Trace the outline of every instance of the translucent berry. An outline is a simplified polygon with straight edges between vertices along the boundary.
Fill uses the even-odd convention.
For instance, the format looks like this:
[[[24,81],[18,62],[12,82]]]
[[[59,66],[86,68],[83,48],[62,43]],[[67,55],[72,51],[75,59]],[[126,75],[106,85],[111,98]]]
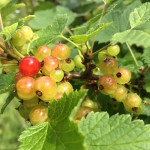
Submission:
[[[115,79],[112,75],[105,75],[101,77],[100,77],[98,81],[98,85],[99,89],[103,94],[110,95],[114,93],[117,87],[117,83]]]
[[[66,59],[61,62],[61,66],[62,70],[65,70],[63,71],[68,72],[73,71],[75,66],[74,61],[69,58],[67,59]]]
[[[63,82],[58,85],[57,89],[57,93],[63,93],[61,94],[66,93],[68,96],[69,93],[73,91],[73,88],[71,84],[70,83],[66,81],[67,82]]]
[[[125,107],[125,109],[129,112],[137,112],[139,107],[140,106],[142,101],[140,97],[135,93],[130,93],[126,96],[128,97],[125,99],[123,103]]]
[[[99,66],[103,74],[108,74],[106,75],[110,74],[114,74],[117,70],[118,68],[118,64],[115,58],[111,57],[107,57],[102,61],[100,62],[100,66]]]
[[[128,69],[124,68],[119,68],[116,73],[115,76],[117,83],[121,84],[125,84],[129,82],[131,78],[131,73]]]
[[[35,92],[36,94],[41,100],[49,102],[47,101],[49,101],[54,99],[57,91],[57,87],[56,82],[49,77],[45,76],[43,76],[38,78],[37,78],[35,82]]]
[[[22,78],[18,81],[16,85],[17,93],[20,98],[24,100],[29,100],[35,97],[34,87],[35,83],[35,80],[31,77],[24,77]]]
[[[51,52],[51,51],[48,46],[41,46],[37,48],[35,52],[35,56],[40,62],[44,60],[46,57],[50,56]]]
[[[100,62],[104,60],[104,59],[108,57],[107,52],[106,50],[102,50],[104,51],[100,51],[98,54],[98,59]]]
[[[40,68],[40,62],[35,58],[31,56],[26,56],[28,57],[25,57],[20,61],[19,66],[19,72],[24,76],[32,76],[30,77],[34,76],[39,72]]]
[[[85,118],[86,118],[88,114],[92,111],[92,109],[88,107],[82,107],[80,108],[79,108],[74,118],[76,119],[74,120],[81,120],[83,116]]]
[[[82,58],[78,55],[76,55],[74,59],[75,66],[80,69],[86,68],[85,67],[82,62],[83,62]]]
[[[123,85],[117,85],[117,89],[115,91],[111,96],[113,98],[117,101],[120,102],[122,102],[126,99],[128,91]]]
[[[59,44],[55,45],[52,50],[52,56],[53,56],[61,60],[66,59],[70,56],[70,50],[68,46],[64,44],[59,43],[61,44]]]
[[[59,68],[59,60],[56,58],[52,56],[48,56],[50,57],[46,57],[41,63],[41,69],[43,74],[47,76],[50,76],[50,72],[57,68]]]
[[[109,46],[107,49],[107,51],[108,55],[113,56],[117,56],[120,52],[120,47],[117,45],[111,45],[113,46]]]
[[[96,102],[89,99],[87,99],[84,101],[83,102],[81,106],[84,107],[86,107],[90,108],[94,111],[99,111],[100,109],[100,105]]]
[[[29,115],[29,118],[32,125],[36,125],[40,123],[42,123],[48,120],[48,108],[46,106],[38,105],[34,107],[33,107]]]
[[[137,111],[135,112],[136,111],[132,112],[136,115],[140,115],[143,114],[145,110],[145,106],[144,103],[141,103],[140,106],[139,106]]]
[[[22,33],[24,34],[25,38],[27,41],[31,40],[33,36],[33,32],[31,28],[28,26],[23,26],[21,29]]]
[[[88,107],[92,109],[94,109],[95,105],[94,101],[90,100],[91,99],[87,99],[84,101],[83,102],[81,106],[84,107]]]
[[[64,79],[64,74],[63,70],[59,69],[56,69],[50,72],[50,76],[55,82],[59,82],[62,81],[63,77]]]
[[[21,30],[20,30],[14,34],[12,38],[12,42],[14,46],[18,48],[19,47],[23,46],[26,42],[26,40],[25,36]]]

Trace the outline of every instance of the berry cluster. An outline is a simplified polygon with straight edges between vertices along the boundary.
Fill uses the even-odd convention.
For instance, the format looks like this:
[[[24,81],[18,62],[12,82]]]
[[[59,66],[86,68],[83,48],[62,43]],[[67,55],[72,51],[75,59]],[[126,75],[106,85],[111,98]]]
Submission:
[[[75,65],[73,60],[69,58],[70,54],[70,50],[68,46],[60,43],[61,44],[55,45],[51,51],[48,46],[39,46],[35,52],[35,57],[31,56],[27,56],[22,59],[19,64],[19,72],[17,73],[16,74],[14,79],[16,84],[16,89],[18,97],[22,100],[22,104],[19,107],[19,111],[22,116],[26,119],[29,119],[32,125],[34,125],[44,121],[48,120],[47,113],[47,103],[53,100],[54,99],[58,100],[62,97],[64,93],[69,94],[73,89],[72,85],[67,81],[64,80],[64,74],[68,73],[74,69]],[[13,39],[15,39],[17,35],[18,35],[22,34],[22,30],[18,32],[15,35]]]
[[[104,75],[99,78],[98,83],[98,87],[101,93],[108,95],[114,100],[118,102],[123,102],[124,106],[127,111],[138,115],[144,112],[144,105],[142,102],[141,98],[135,93],[129,92],[129,91],[125,86],[126,83],[127,85],[130,81],[131,77],[131,72],[126,68],[118,68],[118,64],[115,57],[119,54],[120,50],[119,46],[117,45],[113,45],[115,46],[109,46],[107,49],[100,52],[99,51],[98,58],[100,62],[99,66],[101,71]]]
[[[137,115],[143,113],[144,109],[144,105],[140,97],[135,93],[133,93],[126,88],[126,84],[129,84],[131,77],[131,73],[128,69],[124,68],[119,68],[117,63],[116,57],[120,52],[120,47],[117,45],[108,46],[106,50],[99,51],[98,56],[99,64],[97,67],[104,75],[100,76],[93,73],[96,68],[96,64],[93,60],[93,55],[89,43],[85,44],[79,46],[80,55],[76,55],[73,60],[70,58],[71,52],[69,47],[65,44],[59,43],[52,48],[52,50],[46,45],[41,46],[36,49],[34,56],[29,55],[20,60],[19,67],[19,72],[15,76],[14,80],[16,84],[16,89],[18,97],[21,99],[21,104],[18,109],[20,113],[25,119],[29,119],[32,125],[36,125],[37,124],[48,120],[48,103],[52,101],[53,99],[57,100],[61,98],[65,92],[67,95],[73,90],[73,86],[68,82],[73,78],[86,80],[82,87],[87,89],[91,88],[94,90],[94,94],[97,96],[98,90],[102,93],[110,96],[114,100],[118,102],[122,102],[126,110]],[[34,34],[31,28],[27,26],[23,26],[18,32],[16,32],[11,41],[12,43],[21,54],[28,55],[24,54],[29,44],[33,38]],[[86,117],[89,112],[94,111],[100,111],[100,104],[95,101],[90,100],[87,95],[81,106],[74,117],[77,122],[81,120],[82,117]],[[73,70],[76,71],[78,72],[73,72]]]

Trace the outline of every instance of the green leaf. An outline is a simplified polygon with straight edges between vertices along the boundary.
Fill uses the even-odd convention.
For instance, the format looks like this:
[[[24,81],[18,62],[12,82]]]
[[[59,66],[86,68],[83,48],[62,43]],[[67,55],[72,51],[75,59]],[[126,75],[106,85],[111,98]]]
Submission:
[[[142,55],[142,59],[146,65],[147,64],[150,68],[150,55],[149,48],[145,49],[144,50],[144,51]]]
[[[84,43],[89,40],[96,35],[96,34],[100,32],[112,24],[110,23],[105,23],[107,24],[102,24],[98,25],[95,27],[90,28],[87,32],[86,34],[77,35],[73,36],[70,37],[70,39],[76,43],[80,43],[78,44]]]
[[[111,40],[114,34],[119,33],[117,32],[122,32],[127,30],[130,29],[130,25],[129,18],[130,13],[134,10],[134,8],[138,7],[141,3],[139,0],[137,0],[132,3],[132,4],[128,6],[124,9],[123,10],[121,6],[119,9],[115,9],[117,8],[115,7],[112,12],[107,14],[103,17],[102,22],[103,23],[113,22],[111,23],[113,24],[98,34],[96,40],[100,43],[112,41]]]
[[[139,120],[137,120],[131,121],[131,116],[129,115],[115,115],[109,118],[109,117],[108,113],[104,112],[100,113],[96,113],[94,114],[93,112],[88,115],[86,119],[82,119],[79,125],[80,128],[86,138],[86,142],[88,145],[88,149],[91,150],[131,150],[129,149],[136,150],[142,150],[140,149],[146,150],[149,146],[150,148],[150,125],[144,125],[143,121]]]
[[[80,92],[75,91],[68,95],[64,95],[63,98],[58,101],[52,101],[49,105],[49,118],[50,122],[45,123],[35,126],[32,127],[23,132],[19,139],[20,142],[22,142],[22,145],[20,146],[20,150],[29,150],[33,149],[38,150],[45,150],[49,149],[54,150],[83,150],[85,149],[84,138],[80,132],[77,125],[73,120],[73,117],[77,108],[81,103],[86,94],[86,91],[78,91]]]
[[[16,95],[16,93],[12,91],[7,98],[5,103],[2,107],[1,110],[1,114],[3,114],[3,113],[6,108]]]
[[[130,17],[129,17],[131,29],[127,30],[123,32],[116,33],[112,38],[112,43],[114,44],[120,42],[118,43],[123,43],[127,42],[131,45],[136,44],[138,46],[144,46],[142,47],[146,48],[150,47],[150,41],[149,43],[150,34],[150,30],[145,29],[150,23],[150,3],[145,3],[139,7],[134,9],[134,11],[130,13]]]
[[[46,28],[41,30],[37,32],[37,34],[39,37],[39,39],[34,42],[33,43],[32,48],[35,49],[39,46],[43,45],[47,45],[53,41],[55,39],[59,37],[62,33],[67,24],[68,18],[68,16],[66,15],[57,15],[54,20],[52,24]]]
[[[7,5],[11,0],[0,0],[0,9],[1,9]]]
[[[150,37],[150,33],[147,33],[143,31],[137,30],[126,30],[126,31],[118,33],[115,34],[112,38],[112,44],[119,43],[117,42],[122,43],[128,42],[130,45],[136,44],[138,46],[144,46],[142,47],[146,48],[150,47],[150,43],[149,41]]]
[[[130,14],[129,21],[130,19],[130,24],[131,28],[135,28],[135,27],[145,23],[146,22],[150,21],[150,3],[145,3],[139,7],[134,9],[134,11]]]
[[[6,17],[11,13],[15,11],[15,10],[25,6],[25,4],[23,3],[18,3],[20,4],[15,4],[8,7],[4,7],[1,12],[3,18]]]
[[[146,72],[146,74],[144,76],[144,86],[143,86],[146,91],[146,92],[150,93],[150,71]]]
[[[57,6],[51,9],[39,11],[35,12],[36,17],[30,21],[29,20],[29,25],[34,29],[38,30],[44,28],[45,28],[51,24],[54,20],[56,15],[62,14],[66,14],[68,17],[67,27],[69,25],[75,20],[76,14],[72,12],[72,11],[65,7],[61,6]]]
[[[13,90],[15,86],[14,81],[14,77],[15,73],[11,73],[6,75],[4,74],[0,74],[0,94],[4,93],[8,91]]]
[[[32,18],[34,17],[34,15],[30,15],[26,17],[19,20],[19,22],[15,23],[10,26],[4,28],[4,29],[0,34],[1,35],[5,35],[6,39],[6,41],[10,40],[15,33],[19,30],[21,29],[25,22],[26,22]]]

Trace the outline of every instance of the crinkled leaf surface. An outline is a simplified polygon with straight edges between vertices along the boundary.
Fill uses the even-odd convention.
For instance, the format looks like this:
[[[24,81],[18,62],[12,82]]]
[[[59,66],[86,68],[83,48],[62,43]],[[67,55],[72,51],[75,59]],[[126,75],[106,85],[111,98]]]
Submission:
[[[105,23],[107,24],[102,24],[95,26],[97,27],[92,27],[88,30],[86,34],[77,35],[73,36],[70,37],[71,40],[75,42],[81,44],[79,43],[83,43],[87,41],[93,37],[98,33],[105,29],[106,28],[112,24],[110,23]]]
[[[112,43],[114,44],[119,42],[122,43],[128,42],[130,45],[135,44],[138,46],[144,46],[142,47],[146,48],[150,47],[150,41],[149,43],[150,35],[150,31],[144,29],[146,28],[148,23],[150,24],[150,3],[144,3],[144,4],[137,8],[135,8],[133,12],[131,12],[129,19],[130,21],[131,29],[121,32],[114,34],[114,36],[112,38]]]
[[[6,75],[4,74],[0,74],[0,94],[4,93],[8,91],[13,90],[15,86],[14,81],[14,77],[15,73],[11,73]]]
[[[137,7],[140,6],[141,2],[138,0],[135,1],[130,5],[123,9],[122,8],[121,6],[120,9],[116,9],[116,6],[113,10],[113,11],[105,15],[102,20],[102,23],[105,23],[112,22],[112,25],[109,27],[105,29],[97,35],[97,38],[96,38],[99,43],[107,42],[110,41],[113,35],[119,32],[125,31],[129,29],[130,29],[130,25],[129,18],[130,13]]]
[[[39,30],[37,33],[39,37],[39,39],[34,42],[33,43],[32,48],[34,49],[39,46],[43,45],[47,45],[54,40],[54,39],[59,37],[62,33],[66,25],[68,20],[68,16],[66,15],[57,15],[54,20],[53,23],[44,29]]]
[[[86,142],[88,145],[88,149],[91,150],[147,150],[150,146],[150,125],[144,125],[143,121],[139,120],[137,120],[131,121],[131,116],[129,115],[115,115],[109,118],[109,114],[105,112],[97,113],[94,114],[93,112],[88,115],[86,119],[82,119],[82,120],[79,125],[79,126],[86,138]]]
[[[20,137],[19,141],[22,142],[21,147],[20,145],[20,150],[49,150],[47,149],[54,150],[85,150],[86,148],[84,142],[84,138],[80,131],[79,130],[77,124],[73,121],[73,117],[76,109],[78,108],[86,94],[86,91],[78,91],[80,92],[75,91],[68,96],[64,95],[63,98],[58,101],[54,101],[49,104],[49,118],[50,122],[49,123],[45,123],[35,126],[29,128],[25,131],[24,131]]]
[[[55,8],[40,11],[36,11],[35,14],[36,17],[30,21],[29,20],[29,25],[34,29],[38,30],[44,28],[45,28],[51,24],[55,18],[56,15],[63,14],[67,14],[68,18],[67,26],[68,25],[70,24],[75,20],[76,14],[72,12],[72,11],[65,7],[61,6],[58,6],[54,7]]]
[[[146,3],[144,4],[139,7],[134,9],[134,10],[130,15],[129,17],[130,23],[131,28],[133,28],[141,24],[145,24],[143,23],[148,22],[150,21],[150,3]]]

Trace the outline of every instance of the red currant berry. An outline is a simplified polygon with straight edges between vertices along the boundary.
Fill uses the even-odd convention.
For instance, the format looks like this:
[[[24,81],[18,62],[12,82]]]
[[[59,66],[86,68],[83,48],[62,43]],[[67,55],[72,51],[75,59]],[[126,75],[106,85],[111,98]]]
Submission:
[[[46,57],[50,56],[51,52],[51,51],[48,46],[40,46],[40,48],[39,46],[35,52],[35,56],[40,62],[46,58]]]
[[[87,107],[83,107],[79,108],[74,118],[76,119],[74,120],[81,120],[82,118],[82,117],[86,118],[88,114],[92,111],[93,111],[91,108]]]
[[[115,91],[111,96],[113,98],[118,102],[122,102],[126,99],[128,91],[123,85],[117,85],[117,89]]]
[[[66,93],[68,96],[69,93],[73,91],[73,89],[72,85],[68,82],[66,82],[68,81],[64,82],[58,85],[57,89],[57,93],[63,93],[61,94]]]
[[[38,97],[42,100],[47,102],[54,99],[56,95],[57,89],[57,87],[56,82],[49,77],[45,76],[43,76],[38,78],[37,78],[35,82],[35,86],[34,89],[35,87],[35,92]]]
[[[115,76],[117,83],[121,84],[125,84],[129,82],[131,78],[131,73],[128,69],[124,68],[119,68],[116,73]]]
[[[47,76],[50,76],[50,72],[57,68],[59,68],[59,63],[60,63],[58,59],[52,56],[48,56],[50,57],[46,57],[41,63],[41,69],[43,74]]]
[[[31,77],[22,77],[17,83],[16,85],[17,93],[20,98],[24,100],[29,100],[35,97],[34,87],[35,83],[35,80]]]
[[[103,73],[108,75],[109,74],[113,74],[117,71],[118,67],[118,64],[115,58],[111,57],[107,57],[102,61],[100,63],[100,68],[102,72]]]
[[[52,52],[52,56],[53,56],[61,60],[64,59],[68,58],[70,55],[70,50],[68,46],[64,44],[61,44],[61,43],[53,47]]]
[[[124,101],[123,103],[125,107],[125,109],[129,112],[137,112],[139,107],[140,107],[142,101],[140,97],[135,93],[129,93],[127,96],[127,97]]]
[[[45,122],[48,118],[48,108],[46,106],[38,105],[34,107],[33,107],[29,115],[29,118],[32,125],[36,125],[40,123]]]
[[[117,83],[115,79],[112,75],[105,75],[101,77],[100,77],[98,81],[98,86],[100,91],[104,94],[109,95],[114,93],[117,87]]]
[[[24,76],[31,76],[31,77],[36,75],[39,71],[40,69],[40,62],[35,58],[31,56],[26,56],[28,57],[25,57],[20,61],[19,68],[20,73]]]

